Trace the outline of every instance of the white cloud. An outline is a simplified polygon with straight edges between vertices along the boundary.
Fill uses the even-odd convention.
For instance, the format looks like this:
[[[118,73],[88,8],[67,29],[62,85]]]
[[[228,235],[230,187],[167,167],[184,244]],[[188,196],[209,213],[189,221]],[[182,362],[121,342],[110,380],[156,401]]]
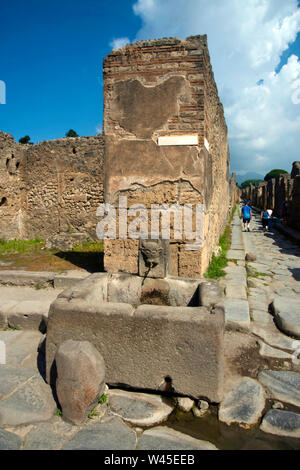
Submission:
[[[273,168],[279,167],[290,171],[292,162],[299,159],[300,135],[300,104],[294,104],[300,101],[299,81],[300,77],[300,62],[297,56],[291,54],[286,65],[276,75],[275,70],[279,63],[281,55],[295,40],[300,29],[300,9],[297,5],[297,0],[211,0],[138,0],[133,7],[135,14],[142,18],[143,25],[135,40],[172,36],[183,38],[197,34],[207,34],[212,65],[221,100],[224,106],[228,128],[232,170],[238,172],[260,170],[263,174]]]
[[[110,43],[110,47],[112,47],[112,50],[116,50],[121,48],[130,43],[130,39],[126,37],[121,37],[119,38],[114,38]]]

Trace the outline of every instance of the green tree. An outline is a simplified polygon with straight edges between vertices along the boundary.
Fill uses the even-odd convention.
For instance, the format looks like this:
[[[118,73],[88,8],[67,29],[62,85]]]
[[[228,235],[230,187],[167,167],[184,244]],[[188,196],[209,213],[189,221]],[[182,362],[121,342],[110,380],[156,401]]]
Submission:
[[[257,186],[264,181],[260,179],[250,179],[248,180],[247,180],[242,183],[241,183],[240,187],[243,189],[251,185],[251,184],[255,186]]]
[[[288,174],[288,172],[284,170],[280,169],[273,169],[265,175],[264,180],[264,181],[268,181],[273,178],[275,178],[279,175],[284,174]]]
[[[19,139],[19,143],[24,144],[25,144],[29,143],[30,139],[30,136],[27,135]]]
[[[67,137],[79,137],[79,135],[72,129],[71,129],[64,135]]]

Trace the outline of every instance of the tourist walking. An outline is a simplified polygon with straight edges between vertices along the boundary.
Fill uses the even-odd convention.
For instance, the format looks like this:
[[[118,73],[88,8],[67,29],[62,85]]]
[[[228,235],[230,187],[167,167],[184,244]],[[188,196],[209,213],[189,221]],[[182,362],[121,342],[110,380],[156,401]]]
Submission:
[[[269,220],[269,216],[268,212],[265,207],[261,212],[261,219],[264,231],[268,231]]]
[[[250,231],[249,225],[252,217],[252,210],[247,201],[244,206],[242,208],[242,215],[244,227],[244,231]]]

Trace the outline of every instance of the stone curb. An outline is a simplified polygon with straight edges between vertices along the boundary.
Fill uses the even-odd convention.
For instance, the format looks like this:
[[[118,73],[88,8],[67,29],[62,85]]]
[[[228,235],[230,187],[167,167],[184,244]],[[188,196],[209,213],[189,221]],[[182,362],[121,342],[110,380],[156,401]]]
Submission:
[[[58,274],[55,272],[22,271],[20,270],[2,270],[0,273],[0,285],[5,286],[26,286],[33,287],[38,286],[42,288],[50,287],[59,288],[67,288],[73,286],[77,282],[86,278],[91,273],[78,271],[78,273],[73,271],[70,273]]]

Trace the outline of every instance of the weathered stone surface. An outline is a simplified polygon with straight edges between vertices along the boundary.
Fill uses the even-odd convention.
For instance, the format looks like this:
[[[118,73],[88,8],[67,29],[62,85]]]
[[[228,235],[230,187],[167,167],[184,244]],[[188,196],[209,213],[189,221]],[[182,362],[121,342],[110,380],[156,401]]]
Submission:
[[[241,285],[237,284],[235,285],[234,284],[226,286],[225,290],[226,296],[227,298],[238,299],[242,299],[247,300],[247,295],[245,287]]]
[[[245,258],[245,254],[243,249],[241,250],[234,249],[230,249],[229,251],[228,249],[227,255],[228,259],[240,260],[244,260]]]
[[[204,306],[210,308],[221,302],[223,298],[223,294],[218,282],[214,280],[207,280],[199,285],[199,305]]]
[[[292,360],[292,355],[288,353],[278,349],[272,347],[268,345],[262,341],[258,341],[260,347],[259,354],[264,357],[274,358],[281,359],[288,359]]]
[[[271,307],[274,314],[275,320],[277,325],[280,330],[287,334],[295,337],[300,339],[300,301],[297,296],[295,299],[292,296],[288,297],[283,297],[277,296],[273,301]]]
[[[97,395],[101,395],[104,387],[105,373],[105,364],[102,356],[92,344],[86,341],[77,341],[69,340],[60,344],[55,355],[55,359],[57,371],[56,389],[59,402],[62,408],[62,414],[64,419],[75,424],[80,424],[86,417],[88,408],[95,400]]]
[[[129,422],[135,426],[148,427],[160,424],[167,420],[169,415],[173,412],[174,406],[170,400],[157,395],[153,395],[142,393],[127,392],[122,390],[118,390],[110,390],[108,394],[109,398],[110,408],[112,412],[120,416],[124,420]]]
[[[62,450],[134,450],[136,446],[136,433],[131,429],[118,417],[104,418],[101,422],[91,423],[78,432],[70,441],[63,446]]]
[[[139,437],[137,446],[138,450],[218,450],[215,446],[209,442],[196,439],[184,434],[167,427],[157,427],[146,431]]]
[[[259,372],[258,377],[259,381],[269,390],[274,398],[278,399],[290,404],[300,407],[300,374],[295,372],[289,371],[280,371],[267,370]]]
[[[21,385],[28,381],[32,377],[36,376],[36,372],[32,369],[23,368],[19,368],[7,365],[0,365],[0,401],[6,396],[10,394],[14,391]]]
[[[184,412],[188,412],[191,411],[191,410],[194,405],[194,401],[187,397],[180,397],[177,399],[177,403],[178,409]]]
[[[244,377],[232,385],[232,386],[221,403],[219,410],[219,420],[227,424],[227,425],[236,424],[247,429],[257,424],[261,416],[265,406],[265,397],[263,388],[255,379]]]
[[[16,305],[17,302],[13,300],[2,300],[0,307],[0,328],[5,328],[3,327],[7,326],[7,314],[12,307]]]
[[[197,398],[204,397],[217,403],[222,398],[223,372],[224,313],[218,308],[213,315],[204,307],[169,307],[150,305],[141,305],[135,311],[131,305],[119,303],[93,303],[79,298],[69,299],[61,297],[52,304],[49,316],[46,347],[47,379],[49,382],[57,347],[64,341],[69,339],[91,342],[103,356],[106,367],[106,383],[117,385],[121,383],[145,389],[158,389],[166,376],[171,377],[174,389],[179,393]]]
[[[7,315],[7,321],[10,326],[15,327],[19,327],[23,329],[38,330],[44,333],[46,331],[48,311],[51,302],[47,302],[33,301],[27,300],[22,302],[18,302],[15,306],[11,307]]]
[[[264,417],[260,429],[265,432],[279,436],[283,436],[295,438],[300,438],[300,415],[293,412],[271,409]]]
[[[250,326],[250,321],[249,306],[247,300],[239,299],[230,299],[232,298],[224,300],[225,312],[225,318],[226,328],[233,329],[243,329],[248,330]]]
[[[16,426],[49,420],[53,416],[56,409],[56,404],[53,398],[51,390],[49,386],[45,384],[42,378],[36,374],[29,380],[16,390],[12,395],[0,402],[0,426]]]
[[[6,346],[6,365],[28,367],[37,370],[37,353],[38,345],[42,335],[39,331],[29,330],[23,330],[18,332],[19,333],[12,341],[8,342],[4,339]],[[7,335],[12,332],[6,330]],[[0,334],[0,336],[0,341],[2,338]]]
[[[34,429],[27,434],[24,446],[24,450],[56,450],[60,448],[64,442],[64,438],[56,433],[54,431],[52,424],[48,423],[42,423]]]
[[[82,236],[85,232],[84,239],[96,239],[96,225],[99,220],[96,216],[96,209],[103,200],[104,158],[104,140],[102,135],[77,138],[64,138],[43,142],[33,145],[16,143],[11,135],[1,132],[0,137],[1,154],[0,161],[0,185],[5,188],[6,204],[1,206],[2,216],[0,223],[0,234],[7,239],[22,238],[32,239],[38,237],[45,239],[51,239],[51,245],[58,245],[63,248],[76,245],[82,241]],[[22,209],[22,225],[18,216]]]
[[[253,253],[247,252],[245,258],[246,261],[250,261],[251,262],[256,261],[256,259],[257,259],[255,254]]]
[[[13,433],[5,431],[0,429],[0,451],[7,450],[19,450],[21,446],[22,442],[20,437],[17,435]]]
[[[273,347],[289,351],[289,352],[293,353],[295,349],[294,346],[294,340],[283,334],[278,331],[275,326],[272,328],[268,326],[268,328],[263,327],[254,325],[252,327],[252,332],[257,336],[264,340],[268,344]]]

